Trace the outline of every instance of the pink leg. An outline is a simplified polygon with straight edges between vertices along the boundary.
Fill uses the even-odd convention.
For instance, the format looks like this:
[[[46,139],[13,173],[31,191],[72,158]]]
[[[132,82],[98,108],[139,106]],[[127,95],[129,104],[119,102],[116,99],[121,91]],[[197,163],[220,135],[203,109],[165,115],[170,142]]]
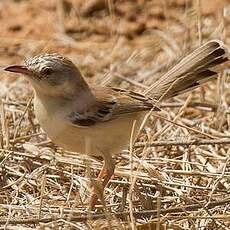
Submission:
[[[112,158],[110,162],[108,167],[108,163],[105,161],[101,170],[97,178],[97,180],[102,180],[102,192],[103,192],[105,187],[108,185],[109,181],[113,175],[114,173],[115,166],[113,161]],[[89,206],[90,210],[93,210],[95,208],[95,204],[96,206],[98,200],[97,191],[98,187],[97,189],[94,185],[92,189],[92,194],[90,199],[90,203]]]

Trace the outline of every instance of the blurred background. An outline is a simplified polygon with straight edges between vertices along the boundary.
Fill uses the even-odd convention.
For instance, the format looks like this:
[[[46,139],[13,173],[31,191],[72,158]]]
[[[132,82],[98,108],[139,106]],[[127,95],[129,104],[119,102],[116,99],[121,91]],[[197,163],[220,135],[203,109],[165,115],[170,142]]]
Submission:
[[[208,84],[188,94],[180,96],[164,103],[160,115],[175,124],[151,116],[135,147],[133,169],[132,173],[137,173],[133,189],[129,190],[131,177],[129,153],[125,152],[116,157],[117,165],[115,176],[105,193],[108,215],[93,216],[94,220],[86,221],[86,210],[90,189],[87,170],[90,168],[95,177],[99,171],[103,162],[87,157],[83,159],[81,155],[67,155],[50,141],[40,128],[33,113],[31,85],[23,78],[0,71],[1,120],[0,141],[0,229],[158,229],[230,229],[229,195],[230,181],[229,147],[230,127],[230,85],[228,64],[224,73],[220,74],[219,79]],[[12,64],[20,64],[27,58],[41,53],[54,52],[68,57],[78,66],[89,82],[115,86],[142,92],[152,83],[190,51],[207,41],[213,39],[220,39],[230,46],[230,0],[50,0],[0,0],[0,68]],[[154,141],[160,144],[147,149],[145,143]],[[203,140],[205,145],[191,145],[191,141]],[[112,213],[121,212],[117,216]],[[103,209],[100,205],[99,212]]]

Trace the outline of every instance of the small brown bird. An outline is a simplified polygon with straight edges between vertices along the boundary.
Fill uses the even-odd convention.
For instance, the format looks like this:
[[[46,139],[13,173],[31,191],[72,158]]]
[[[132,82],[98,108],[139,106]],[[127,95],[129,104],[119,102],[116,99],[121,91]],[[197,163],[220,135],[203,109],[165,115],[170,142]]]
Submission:
[[[228,60],[228,51],[225,45],[220,41],[214,40],[208,42],[194,51],[189,55],[184,58],[150,87],[143,95],[138,93],[126,90],[108,87],[94,86],[88,85],[75,65],[68,59],[56,54],[46,54],[27,59],[24,65],[13,65],[4,69],[7,71],[24,74],[32,84],[35,92],[34,104],[35,114],[41,126],[54,143],[69,151],[104,157],[104,165],[98,177],[102,182],[103,189],[108,183],[114,172],[115,165],[112,156],[124,149],[128,146],[130,135],[134,120],[136,120],[136,127],[139,127],[144,117],[148,111],[155,107],[155,103],[193,89],[216,76],[217,72],[214,67],[218,66]],[[91,197],[90,207],[94,208],[98,198],[97,198],[95,187]]]

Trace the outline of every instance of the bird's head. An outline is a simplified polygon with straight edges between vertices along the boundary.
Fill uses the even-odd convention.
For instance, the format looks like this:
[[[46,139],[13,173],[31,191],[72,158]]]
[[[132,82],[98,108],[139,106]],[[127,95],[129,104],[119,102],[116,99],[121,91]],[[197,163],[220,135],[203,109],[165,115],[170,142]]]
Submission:
[[[76,93],[75,91],[79,90],[85,87],[87,88],[87,84],[84,80],[78,68],[74,65],[72,61],[60,55],[56,54],[45,54],[37,56],[27,59],[23,65],[14,65],[8,66],[3,70],[11,72],[19,73],[23,74],[27,78],[28,78],[37,93],[45,94],[51,96],[58,96],[67,95],[71,96],[71,95]]]

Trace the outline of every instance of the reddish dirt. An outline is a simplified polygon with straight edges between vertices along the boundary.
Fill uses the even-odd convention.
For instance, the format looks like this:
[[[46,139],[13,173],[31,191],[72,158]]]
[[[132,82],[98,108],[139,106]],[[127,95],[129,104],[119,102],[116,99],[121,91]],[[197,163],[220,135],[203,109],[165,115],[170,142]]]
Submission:
[[[22,0],[4,0],[0,3],[1,41],[1,64],[4,63],[3,59],[10,57],[9,62],[13,62],[12,58],[17,58],[14,56],[26,56],[30,50],[24,50],[32,48],[25,43],[33,41],[32,47],[37,42],[37,52],[49,49],[66,53],[72,52],[73,48],[70,51],[65,45],[65,48],[54,42],[60,33],[64,33],[77,42],[95,43],[107,43],[114,39],[115,35],[123,36],[126,39],[134,40],[146,35],[146,31],[154,29],[166,30],[176,23],[182,23],[181,19],[186,9],[196,9],[196,1],[186,1],[182,0],[166,1],[137,0],[133,1],[128,1],[116,0],[112,1],[100,0],[90,0],[86,1],[78,0],[64,0],[60,1],[50,0],[51,1],[43,0],[30,1]],[[208,16],[212,15],[219,16],[223,7],[230,1],[224,0],[212,1],[206,0],[202,0],[202,16]],[[39,46],[39,42],[44,44]],[[209,7],[205,7],[208,3]],[[80,49],[84,50],[84,46]]]

